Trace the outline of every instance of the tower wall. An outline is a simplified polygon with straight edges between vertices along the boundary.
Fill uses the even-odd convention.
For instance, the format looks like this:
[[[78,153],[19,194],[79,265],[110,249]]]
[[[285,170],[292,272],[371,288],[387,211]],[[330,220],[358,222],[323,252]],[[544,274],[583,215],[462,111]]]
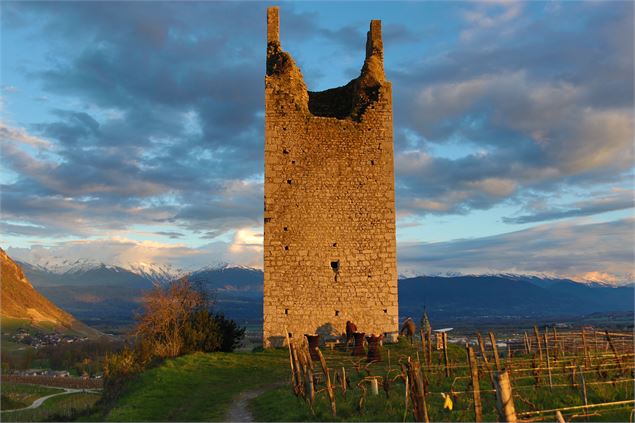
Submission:
[[[264,346],[278,346],[284,343],[286,330],[295,339],[306,333],[319,333],[324,337],[344,333],[347,319],[354,322],[360,331],[371,334],[398,331],[398,316],[391,83],[385,80],[383,70],[383,50],[380,21],[372,21],[367,41],[366,59],[360,76],[345,86],[317,93],[307,91],[301,74],[290,55],[280,49],[278,8],[269,8],[268,13],[267,75],[265,79],[265,152],[264,275]]]

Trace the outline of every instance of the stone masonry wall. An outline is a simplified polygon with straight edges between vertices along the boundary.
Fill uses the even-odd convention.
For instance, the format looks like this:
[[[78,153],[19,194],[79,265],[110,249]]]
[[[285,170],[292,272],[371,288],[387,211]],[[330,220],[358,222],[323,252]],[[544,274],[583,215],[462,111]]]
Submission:
[[[323,338],[344,333],[347,320],[353,321],[361,332],[378,333],[398,331],[398,318],[391,83],[385,80],[383,69],[383,50],[380,21],[372,21],[368,35],[366,59],[360,76],[345,86],[318,93],[309,92],[291,56],[280,49],[278,8],[269,8],[268,17],[267,75],[265,79],[265,174],[264,249],[264,346],[283,346],[286,331],[294,338],[301,338],[306,333],[320,333]]]

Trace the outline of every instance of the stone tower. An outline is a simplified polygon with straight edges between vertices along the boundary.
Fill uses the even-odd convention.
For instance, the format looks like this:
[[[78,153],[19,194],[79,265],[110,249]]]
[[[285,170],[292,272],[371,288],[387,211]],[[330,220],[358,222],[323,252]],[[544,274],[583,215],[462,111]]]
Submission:
[[[360,76],[343,86],[320,92],[308,91],[300,71],[289,54],[282,51],[279,36],[279,9],[273,6],[267,12],[267,65],[265,81],[264,316],[264,346],[281,346],[285,341],[287,331],[292,338],[301,338],[306,333],[321,333],[322,339],[345,332],[346,320],[354,322],[360,331],[379,334],[398,330],[398,307],[395,218],[393,138],[391,83],[384,78],[381,21],[371,21],[366,44],[366,55]]]

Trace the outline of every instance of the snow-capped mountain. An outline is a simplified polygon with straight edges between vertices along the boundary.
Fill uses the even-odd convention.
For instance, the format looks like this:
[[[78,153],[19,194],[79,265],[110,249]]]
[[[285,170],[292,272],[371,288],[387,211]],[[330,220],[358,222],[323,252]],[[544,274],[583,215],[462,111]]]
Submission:
[[[539,285],[549,285],[554,283],[567,282],[588,286],[589,287],[606,288],[627,287],[635,285],[633,275],[626,275],[619,281],[612,279],[605,279],[578,277],[567,278],[552,273],[542,272],[522,273],[500,272],[473,273],[451,272],[423,273],[405,270],[399,273],[398,279],[404,279],[420,277],[439,277],[443,278],[466,277],[471,277],[475,278],[482,277],[498,277],[510,280],[528,282]]]
[[[83,259],[71,260],[60,257],[56,257],[46,256],[48,257],[38,258],[35,260],[31,260],[27,263],[18,259],[18,261],[35,269],[56,274],[60,274],[86,271],[100,267],[104,263],[88,259]]]
[[[210,290],[216,302],[215,308],[233,318],[256,320],[262,317],[263,270],[225,264],[209,266],[190,272],[170,266],[147,263],[133,263],[113,265],[82,260],[73,262],[49,260],[30,264],[22,263],[24,272],[35,287],[54,302],[79,318],[98,324],[102,321],[130,323],[142,297],[156,283],[187,276],[192,283],[200,284]],[[633,310],[633,286],[611,286],[593,281],[582,282],[545,275],[502,274],[482,275],[445,274],[403,278],[400,274],[399,287],[400,314],[418,316],[424,308],[438,316],[520,316],[582,315],[597,312],[620,312]]]
[[[173,280],[178,279],[190,273],[183,269],[172,266],[168,264],[163,264],[139,262],[137,263],[130,263],[122,267],[130,271],[151,281],[164,283]]]
[[[19,262],[23,267],[31,271],[37,271],[59,276],[65,276],[69,277],[93,272],[97,271],[119,273],[129,272],[145,279],[150,282],[155,282],[164,283],[187,275],[189,271],[166,264],[138,262],[134,262],[117,264],[108,264],[101,262],[88,259],[69,260],[59,257],[47,257],[40,260],[28,262]]]

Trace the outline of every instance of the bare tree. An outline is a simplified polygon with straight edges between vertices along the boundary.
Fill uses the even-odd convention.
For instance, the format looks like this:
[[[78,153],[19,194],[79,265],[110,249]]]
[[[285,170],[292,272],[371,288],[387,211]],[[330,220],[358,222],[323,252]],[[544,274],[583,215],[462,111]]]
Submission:
[[[207,306],[207,300],[205,295],[191,285],[186,277],[163,285],[156,284],[152,290],[143,296],[142,300],[143,312],[137,316],[137,323],[133,332],[138,338],[151,347],[155,356],[164,358],[179,356],[184,346],[183,331],[193,312]]]

